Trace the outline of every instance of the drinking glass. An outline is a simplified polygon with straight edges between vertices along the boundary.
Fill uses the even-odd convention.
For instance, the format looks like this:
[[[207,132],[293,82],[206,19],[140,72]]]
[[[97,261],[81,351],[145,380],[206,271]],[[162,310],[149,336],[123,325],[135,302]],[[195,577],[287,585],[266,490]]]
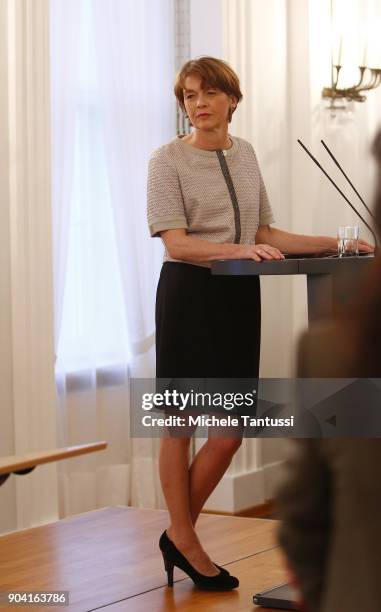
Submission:
[[[359,233],[359,226],[340,226],[337,231],[338,249],[338,253],[339,257],[353,256],[357,256],[359,253],[358,247]]]

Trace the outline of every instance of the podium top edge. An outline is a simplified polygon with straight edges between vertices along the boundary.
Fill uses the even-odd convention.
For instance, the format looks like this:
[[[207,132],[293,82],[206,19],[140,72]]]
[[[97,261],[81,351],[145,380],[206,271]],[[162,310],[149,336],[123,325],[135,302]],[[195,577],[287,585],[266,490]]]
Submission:
[[[311,257],[289,258],[282,260],[269,260],[258,262],[249,259],[233,260],[217,260],[212,262],[211,271],[213,275],[283,275],[306,274],[327,274],[340,272],[340,270],[347,270],[351,268],[358,269],[358,265],[362,268],[367,267],[373,263],[375,259],[374,254],[365,254],[367,255],[340,258],[338,257]]]

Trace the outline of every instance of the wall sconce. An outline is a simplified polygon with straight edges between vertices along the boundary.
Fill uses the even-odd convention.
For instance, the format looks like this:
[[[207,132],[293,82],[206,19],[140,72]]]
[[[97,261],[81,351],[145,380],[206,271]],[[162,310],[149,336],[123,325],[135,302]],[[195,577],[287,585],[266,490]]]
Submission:
[[[371,27],[368,22],[365,35],[363,42],[363,52],[358,68],[359,74],[358,81],[352,85],[339,87],[339,80],[345,63],[346,68],[351,65],[356,66],[356,58],[352,57],[352,61],[348,62],[348,60],[343,61],[343,35],[340,36],[338,52],[334,58],[333,41],[331,48],[331,85],[322,89],[322,98],[331,101],[328,108],[333,110],[346,109],[346,102],[363,102],[367,99],[364,93],[372,90],[378,87],[381,83],[381,62],[376,60],[380,60],[379,53],[380,46],[378,32],[375,40],[375,31],[371,37],[371,28],[375,29],[377,19],[373,19],[373,23]],[[334,28],[334,0],[331,0],[331,17],[332,31]],[[343,21],[345,21],[345,13],[341,12],[339,27],[343,27]],[[370,57],[369,52],[375,49],[377,47],[377,57]],[[352,30],[352,36],[348,37],[353,46],[353,38],[357,32]],[[355,74],[353,80],[357,79]]]

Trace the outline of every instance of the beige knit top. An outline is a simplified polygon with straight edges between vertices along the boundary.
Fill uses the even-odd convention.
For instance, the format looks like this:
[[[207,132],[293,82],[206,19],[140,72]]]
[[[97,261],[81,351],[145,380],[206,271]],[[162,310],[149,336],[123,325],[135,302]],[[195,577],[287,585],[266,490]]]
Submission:
[[[160,236],[161,231],[169,229],[184,228],[188,233],[202,239],[217,243],[229,243],[254,244],[258,226],[273,223],[274,219],[254,150],[251,144],[242,138],[230,136],[234,146],[222,152],[225,158],[221,160],[221,153],[197,148],[178,137],[154,151],[149,161],[147,214],[150,232],[153,237]],[[236,198],[235,206],[223,168],[226,164],[233,184]],[[163,261],[178,261],[171,258],[166,249]],[[210,262],[196,265],[211,266]]]

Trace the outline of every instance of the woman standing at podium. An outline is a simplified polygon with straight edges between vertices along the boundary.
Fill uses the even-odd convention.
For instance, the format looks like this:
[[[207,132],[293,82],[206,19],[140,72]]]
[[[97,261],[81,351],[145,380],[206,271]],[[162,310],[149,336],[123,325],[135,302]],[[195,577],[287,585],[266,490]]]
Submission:
[[[157,290],[156,309],[156,378],[238,378],[257,379],[259,374],[260,328],[261,321],[259,276],[213,276],[210,269],[213,259],[253,259],[257,261],[285,258],[282,252],[295,253],[323,252],[337,249],[336,238],[301,236],[270,227],[274,219],[253,147],[245,140],[229,134],[228,126],[242,96],[238,77],[226,62],[210,57],[203,57],[186,63],[178,74],[174,89],[177,100],[193,127],[192,133],[177,137],[155,151],[150,159],[148,181],[148,221],[151,235],[162,239],[165,246],[164,261]],[[241,436],[220,436],[213,430],[189,467],[188,456],[191,433],[186,437],[169,436],[162,438],[159,462],[161,482],[172,524],[161,536],[159,543],[171,585],[174,564],[186,571],[200,588],[223,590],[238,587],[238,580],[214,564],[202,546],[194,527],[202,507],[224,474],[241,443]]]

